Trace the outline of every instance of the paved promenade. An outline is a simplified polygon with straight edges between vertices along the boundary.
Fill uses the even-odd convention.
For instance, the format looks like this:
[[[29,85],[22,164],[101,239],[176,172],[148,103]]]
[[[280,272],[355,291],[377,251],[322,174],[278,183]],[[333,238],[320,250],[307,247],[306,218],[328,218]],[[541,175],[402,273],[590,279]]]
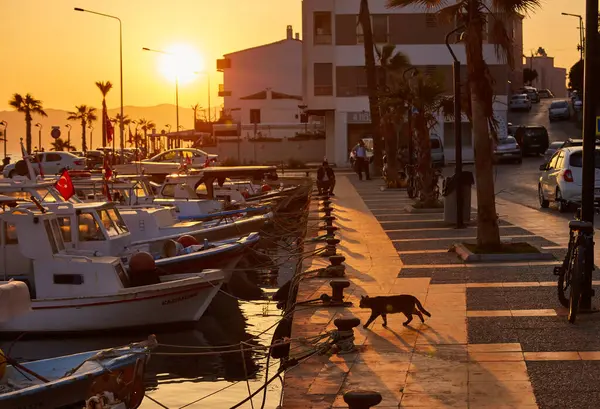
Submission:
[[[346,257],[346,275],[352,284],[345,292],[347,301],[354,302],[349,308],[306,308],[295,312],[292,338],[312,336],[333,328],[333,319],[342,316],[357,316],[364,324],[371,311],[358,308],[360,295],[413,294],[433,316],[422,325],[416,317],[409,327],[403,327],[404,315],[388,315],[388,328],[383,328],[380,317],[367,329],[355,328],[357,352],[338,356],[315,356],[286,374],[283,408],[348,408],[342,398],[344,392],[353,389],[371,389],[381,393],[384,399],[376,408],[418,407],[423,408],[596,408],[600,405],[600,314],[580,316],[576,325],[569,325],[558,302],[552,269],[556,262],[464,263],[447,250],[455,241],[475,239],[475,227],[458,230],[444,226],[441,214],[410,214],[403,209],[411,202],[404,191],[380,191],[381,181],[360,181],[353,175],[339,177],[333,206],[341,242],[337,249]],[[562,258],[569,231],[564,219],[498,199],[502,238],[534,243]],[[316,298],[322,293],[330,293],[329,279],[309,278],[301,282],[297,301]],[[313,269],[328,264],[319,258],[306,259],[305,269]],[[320,232],[309,231],[314,237]]]

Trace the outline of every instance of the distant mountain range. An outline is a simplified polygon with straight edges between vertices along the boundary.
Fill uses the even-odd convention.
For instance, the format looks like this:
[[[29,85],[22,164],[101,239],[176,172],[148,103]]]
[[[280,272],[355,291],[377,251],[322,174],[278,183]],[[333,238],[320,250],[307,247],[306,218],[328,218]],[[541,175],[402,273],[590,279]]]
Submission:
[[[68,128],[64,125],[68,124],[72,125],[71,134],[71,142],[77,149],[81,149],[81,125],[79,121],[67,121],[68,111],[49,108],[44,110],[49,117],[43,117],[34,115],[32,123],[32,146],[38,146],[39,129],[34,125],[39,122],[42,126],[42,145],[46,150],[53,140],[50,134],[52,126],[60,126],[63,139],[67,140]],[[134,120],[142,118],[153,121],[157,126],[156,131],[167,130],[166,124],[171,124],[171,131],[176,131],[176,106],[169,104],[148,107],[124,106],[124,114]],[[0,111],[0,121],[4,120],[8,123],[7,134],[8,139],[7,150],[9,154],[17,155],[20,151],[19,138],[25,139],[26,126],[24,114],[14,111]],[[179,106],[179,123],[185,130],[193,128],[193,113],[192,109]],[[101,146],[101,121],[99,120],[93,124],[94,128],[92,138],[93,149]],[[112,118],[120,112],[120,108],[113,108],[108,110],[108,114]],[[118,125],[115,129],[117,147],[120,141]],[[87,144],[90,145],[90,129],[86,133]],[[5,148],[0,144],[0,157]],[[101,109],[98,109],[98,118],[101,119]],[[128,138],[127,129],[125,129],[125,142]],[[131,125],[132,133],[136,125]],[[0,126],[0,132],[4,128]]]

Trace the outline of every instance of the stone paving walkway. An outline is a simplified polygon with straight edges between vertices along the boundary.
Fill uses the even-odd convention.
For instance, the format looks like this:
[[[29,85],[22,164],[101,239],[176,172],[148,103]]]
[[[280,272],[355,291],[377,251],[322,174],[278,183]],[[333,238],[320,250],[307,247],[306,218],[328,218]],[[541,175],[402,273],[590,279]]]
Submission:
[[[306,308],[295,312],[292,337],[313,336],[333,327],[333,319],[342,316],[357,316],[364,323],[371,312],[357,307],[361,295],[412,294],[419,298],[432,315],[423,325],[415,319],[409,327],[402,327],[403,315],[389,315],[387,330],[379,318],[367,329],[354,329],[359,352],[337,356],[316,356],[286,374],[283,408],[346,408],[341,395],[349,389],[372,389],[381,393],[384,399],[378,408],[418,407],[428,408],[594,408],[599,406],[600,390],[600,315],[581,316],[575,326],[568,324],[556,296],[555,277],[551,274],[555,261],[465,264],[447,250],[453,242],[476,237],[476,229],[455,230],[444,225],[441,214],[414,214],[403,210],[410,202],[404,191],[381,191],[377,181],[359,182],[354,175],[339,177],[334,204],[341,243],[338,248],[345,257],[347,277],[352,283],[345,293],[354,306],[347,308]],[[499,199],[498,210],[502,218],[501,231],[503,237],[535,243],[562,258],[568,231],[565,220]],[[297,301],[316,298],[322,293],[330,293],[329,280],[312,278],[302,281]],[[306,259],[306,270],[324,266],[323,258]]]

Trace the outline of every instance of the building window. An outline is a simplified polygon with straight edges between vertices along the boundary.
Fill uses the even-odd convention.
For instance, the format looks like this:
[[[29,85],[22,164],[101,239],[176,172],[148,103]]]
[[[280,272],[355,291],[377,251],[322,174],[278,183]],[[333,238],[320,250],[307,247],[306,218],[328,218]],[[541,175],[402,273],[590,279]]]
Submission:
[[[257,124],[261,123],[261,110],[259,109],[250,109],[249,113],[250,115],[250,123],[253,124]]]
[[[333,96],[333,63],[314,63],[314,96]]]
[[[373,39],[374,43],[379,44],[387,44],[389,41],[389,22],[388,15],[371,15],[371,27],[373,35]],[[357,43],[361,44],[364,43],[364,34],[362,25],[359,20],[359,18],[357,15],[357,23],[356,27],[357,37]]]
[[[331,12],[314,12],[314,44],[320,45],[327,45],[332,43],[332,19]]]
[[[349,97],[364,96],[368,95],[367,78],[365,67],[361,66],[340,66],[336,68],[336,97]]]

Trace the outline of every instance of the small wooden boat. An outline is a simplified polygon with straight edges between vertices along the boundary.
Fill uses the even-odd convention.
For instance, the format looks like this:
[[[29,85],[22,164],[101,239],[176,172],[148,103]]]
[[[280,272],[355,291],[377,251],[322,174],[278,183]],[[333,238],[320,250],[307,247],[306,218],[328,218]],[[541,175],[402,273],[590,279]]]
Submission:
[[[6,371],[0,382],[0,408],[5,409],[51,409],[67,407],[71,405],[120,409],[135,409],[139,407],[144,397],[144,386],[143,379],[146,362],[151,351],[156,345],[156,338],[150,335],[149,340],[123,347],[94,351],[6,366]],[[92,406],[91,404],[102,400],[103,406]]]

